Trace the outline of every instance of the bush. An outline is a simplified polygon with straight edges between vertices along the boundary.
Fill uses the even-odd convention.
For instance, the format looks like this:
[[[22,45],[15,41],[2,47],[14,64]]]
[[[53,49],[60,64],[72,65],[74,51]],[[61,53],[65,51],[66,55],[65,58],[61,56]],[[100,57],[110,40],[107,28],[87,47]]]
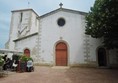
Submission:
[[[20,56],[20,61],[22,62],[26,62],[30,60],[34,61],[33,60],[32,58],[25,55],[21,55],[23,56]]]
[[[34,60],[30,57],[28,57],[28,60],[32,60],[32,61]]]
[[[19,60],[24,62],[28,61],[28,57],[26,55],[22,55],[20,58],[21,59]]]

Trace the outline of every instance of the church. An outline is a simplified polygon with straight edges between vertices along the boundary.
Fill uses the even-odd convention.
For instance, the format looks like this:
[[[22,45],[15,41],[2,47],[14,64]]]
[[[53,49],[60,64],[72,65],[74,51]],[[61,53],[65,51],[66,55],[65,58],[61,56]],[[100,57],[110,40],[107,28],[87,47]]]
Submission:
[[[87,14],[88,13],[76,10],[68,9],[62,7],[62,4],[60,4],[60,8],[57,9],[43,15],[39,15],[32,9],[28,9],[14,10],[12,11],[11,22],[10,26],[9,39],[6,44],[6,46],[8,49],[20,51],[24,53],[24,54],[33,58],[35,64],[39,65],[58,66],[74,66],[93,67],[114,67],[118,65],[118,51],[116,50],[110,50],[110,51],[104,48],[102,44],[102,39],[97,39],[93,38],[90,36],[85,34],[85,30],[86,22],[85,18]]]

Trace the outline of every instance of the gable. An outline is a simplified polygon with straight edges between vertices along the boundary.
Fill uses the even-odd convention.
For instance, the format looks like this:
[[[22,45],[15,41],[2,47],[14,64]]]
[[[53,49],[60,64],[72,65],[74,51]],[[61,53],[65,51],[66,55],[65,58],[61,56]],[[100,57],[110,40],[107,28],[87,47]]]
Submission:
[[[55,10],[45,14],[39,17],[40,18],[44,18],[48,16],[52,15],[61,11],[70,13],[77,14],[84,15],[84,16],[88,14],[85,12],[83,12],[75,10],[67,9],[63,8],[59,8]]]

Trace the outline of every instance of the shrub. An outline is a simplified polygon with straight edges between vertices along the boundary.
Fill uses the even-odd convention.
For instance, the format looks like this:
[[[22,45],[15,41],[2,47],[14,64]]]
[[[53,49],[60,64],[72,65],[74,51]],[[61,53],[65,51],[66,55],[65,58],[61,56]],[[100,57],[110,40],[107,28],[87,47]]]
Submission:
[[[26,55],[22,55],[20,58],[21,59],[19,60],[24,62],[28,61],[28,57]]]

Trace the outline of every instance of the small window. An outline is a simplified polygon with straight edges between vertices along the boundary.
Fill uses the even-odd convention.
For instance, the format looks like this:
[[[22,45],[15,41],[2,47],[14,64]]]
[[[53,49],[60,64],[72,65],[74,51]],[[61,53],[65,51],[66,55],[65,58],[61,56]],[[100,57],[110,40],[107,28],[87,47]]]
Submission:
[[[65,19],[61,18],[59,18],[57,22],[58,25],[60,26],[64,26],[65,24]]]

